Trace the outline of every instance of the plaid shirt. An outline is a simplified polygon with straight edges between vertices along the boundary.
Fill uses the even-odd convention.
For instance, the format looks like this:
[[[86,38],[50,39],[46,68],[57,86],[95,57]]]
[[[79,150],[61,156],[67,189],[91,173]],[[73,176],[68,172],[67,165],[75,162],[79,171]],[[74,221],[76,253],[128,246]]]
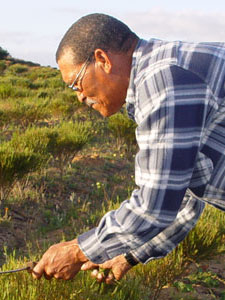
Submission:
[[[129,116],[135,120],[138,126],[136,130],[136,137],[139,147],[135,162],[135,178],[138,189],[134,190],[130,198],[124,201],[119,208],[106,214],[100,222],[99,226],[83,234],[78,237],[79,244],[85,255],[93,262],[101,263],[125,252],[132,252],[139,261],[145,263],[152,259],[163,257],[179,243],[195,225],[203,209],[206,202],[224,210],[225,206],[225,62],[225,43],[201,43],[165,42],[151,38],[150,42],[140,40],[133,54],[132,66],[126,102]]]

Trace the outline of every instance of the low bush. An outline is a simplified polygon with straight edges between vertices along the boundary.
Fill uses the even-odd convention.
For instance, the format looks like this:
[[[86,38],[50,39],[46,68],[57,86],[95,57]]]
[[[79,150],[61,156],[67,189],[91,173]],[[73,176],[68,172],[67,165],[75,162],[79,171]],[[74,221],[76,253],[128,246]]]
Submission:
[[[41,79],[43,84],[43,80],[47,79],[47,80],[52,77],[55,77],[59,75],[59,70],[48,67],[37,67],[39,68],[33,67],[35,68],[32,68],[27,76],[28,78],[32,80],[36,80],[41,81]]]
[[[108,127],[113,136],[115,137],[117,142],[118,148],[120,148],[123,144],[127,145],[128,149],[128,151],[133,143],[134,145],[136,141],[135,136],[135,132],[136,124],[130,119],[129,119],[127,115],[122,113],[117,113],[109,118],[108,123]]]
[[[9,52],[1,47],[0,48],[0,58],[1,60],[7,58],[9,56]]]
[[[9,76],[5,78],[5,81],[13,85],[14,86],[25,88],[34,89],[36,88],[35,84],[30,80],[24,77],[13,76]]]
[[[69,161],[75,156],[77,152],[83,148],[86,143],[90,140],[91,134],[91,122],[80,123],[82,122],[63,122],[57,126],[50,131],[51,137],[51,141],[49,145],[48,150],[52,155],[55,159],[57,164],[60,171],[62,177],[64,169]]]
[[[0,75],[3,74],[4,70],[6,69],[6,65],[4,61],[0,61]]]
[[[13,186],[16,181],[20,180],[29,173],[35,171],[43,166],[47,159],[47,153],[43,156],[43,152],[37,151],[32,150],[31,147],[22,147],[20,143],[15,143],[11,142],[6,142],[1,144],[0,149],[0,199],[2,203],[6,199],[10,192]],[[44,147],[44,140],[41,140],[42,147]],[[39,144],[39,149],[41,148]]]
[[[91,134],[91,123],[87,122],[83,123],[75,122],[77,123],[69,122],[63,122],[56,127],[50,128],[45,127],[41,128],[36,127],[28,128],[22,135],[19,131],[14,133],[10,142],[14,149],[20,150],[27,149],[34,152],[44,156],[44,160],[47,153],[52,156],[55,160],[55,162],[58,167],[60,171],[61,176],[63,175],[63,171],[70,159],[72,159],[77,152],[83,148],[86,143],[90,140]]]
[[[31,93],[29,89],[30,88],[21,88],[12,84],[8,83],[0,83],[0,99],[6,99],[11,97],[15,98],[22,97],[28,97]]]
[[[20,64],[14,64],[10,66],[9,66],[7,71],[12,74],[14,75],[18,75],[24,73],[28,71],[28,67],[24,65]]]
[[[14,94],[13,86],[9,84],[0,84],[0,97],[1,99],[5,99],[11,96],[12,96],[13,92]]]
[[[81,106],[80,102],[76,101],[76,99],[77,99],[75,95],[68,94],[65,92],[63,93],[59,93],[55,98],[50,101],[48,105],[48,109],[51,115],[52,116],[57,118],[61,117],[65,119],[71,118],[79,107]]]
[[[47,104],[43,101],[42,103],[38,102],[36,104],[16,101],[13,102],[4,104],[4,102],[0,107],[0,111],[1,117],[0,122],[0,126],[5,126],[11,124],[15,124],[20,125],[24,128],[31,124],[34,124],[44,119],[49,116],[49,112],[45,109]]]

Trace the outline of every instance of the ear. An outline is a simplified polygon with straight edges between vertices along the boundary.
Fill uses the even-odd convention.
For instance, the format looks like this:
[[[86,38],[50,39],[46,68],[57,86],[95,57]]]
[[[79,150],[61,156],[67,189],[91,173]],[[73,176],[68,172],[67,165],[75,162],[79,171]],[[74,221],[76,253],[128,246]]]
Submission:
[[[100,49],[96,49],[94,53],[95,59],[96,64],[100,67],[103,68],[106,73],[110,73],[112,68],[112,61],[110,57],[104,50]]]

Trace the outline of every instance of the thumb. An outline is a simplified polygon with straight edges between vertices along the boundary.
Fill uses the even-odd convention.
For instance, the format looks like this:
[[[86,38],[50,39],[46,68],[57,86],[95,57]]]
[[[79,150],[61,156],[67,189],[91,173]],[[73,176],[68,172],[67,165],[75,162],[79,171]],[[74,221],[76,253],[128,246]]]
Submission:
[[[88,270],[97,269],[95,268],[99,266],[100,265],[90,262],[92,261],[87,261],[89,262],[84,263],[81,268],[81,270],[85,271]]]
[[[32,273],[32,275],[34,279],[40,279],[42,275],[44,272],[44,266],[41,262],[41,261],[33,268]]]

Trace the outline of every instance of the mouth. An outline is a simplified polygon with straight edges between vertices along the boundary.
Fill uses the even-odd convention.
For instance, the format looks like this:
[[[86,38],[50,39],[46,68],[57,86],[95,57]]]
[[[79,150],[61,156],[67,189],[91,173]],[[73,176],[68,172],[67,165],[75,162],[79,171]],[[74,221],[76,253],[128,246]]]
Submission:
[[[88,97],[85,101],[85,104],[90,107],[91,107],[98,102],[89,98]]]

